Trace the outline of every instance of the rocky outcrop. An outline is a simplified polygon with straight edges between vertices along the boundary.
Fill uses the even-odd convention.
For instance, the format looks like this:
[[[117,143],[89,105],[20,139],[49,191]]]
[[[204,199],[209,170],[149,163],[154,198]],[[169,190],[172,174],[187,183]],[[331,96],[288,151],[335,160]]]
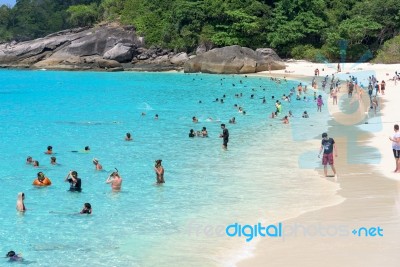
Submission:
[[[62,31],[34,40],[19,43],[15,42],[0,44],[0,67],[36,68],[78,70],[101,70],[114,71],[127,70],[154,71],[177,70],[184,68],[186,72],[229,73],[250,73],[272,69],[283,69],[284,65],[272,49],[264,48],[255,51],[245,47],[235,46],[214,49],[210,50],[212,44],[200,44],[196,51],[196,55],[189,55],[185,53],[175,53],[169,49],[164,49],[156,46],[145,48],[144,38],[137,35],[134,27],[130,26],[123,27],[115,24],[98,26],[93,28],[80,28]]]
[[[258,52],[248,48],[235,45],[226,47],[213,49],[207,52],[205,52],[187,61],[184,65],[184,72],[198,72],[224,74],[236,74],[253,73],[271,69],[272,70],[285,69],[285,64],[281,61],[277,55],[273,57],[266,53],[267,49],[260,49]]]
[[[157,70],[158,65],[160,70],[171,69],[180,69],[187,58],[180,54],[176,55],[169,50],[153,47],[147,50],[144,46],[144,38],[137,35],[135,31],[134,27],[123,27],[116,25],[104,25],[93,28],[81,28],[63,31],[52,34],[45,37],[30,41],[18,43],[14,42],[5,44],[0,44],[0,67],[12,67],[35,68],[57,69],[80,70],[93,69],[97,70],[101,69],[111,71],[137,68],[141,70],[145,69],[146,63],[151,70]]]

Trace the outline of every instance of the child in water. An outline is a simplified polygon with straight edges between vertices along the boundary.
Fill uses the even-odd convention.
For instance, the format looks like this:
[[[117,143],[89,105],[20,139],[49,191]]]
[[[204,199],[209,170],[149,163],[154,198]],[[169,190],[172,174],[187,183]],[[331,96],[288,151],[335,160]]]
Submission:
[[[322,105],[324,105],[322,98],[321,94],[320,96],[319,94],[317,101],[317,111],[322,112]]]
[[[91,214],[92,212],[92,208],[90,203],[84,203],[83,209],[81,210],[80,214]]]

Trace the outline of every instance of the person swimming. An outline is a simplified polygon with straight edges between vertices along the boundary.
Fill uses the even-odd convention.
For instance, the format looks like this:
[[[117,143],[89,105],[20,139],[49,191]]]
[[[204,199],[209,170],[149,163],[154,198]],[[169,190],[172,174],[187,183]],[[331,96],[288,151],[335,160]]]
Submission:
[[[32,164],[33,162],[33,160],[31,156],[28,156],[26,160],[26,164]]]
[[[192,129],[190,129],[189,136],[189,138],[192,138],[196,136],[195,131]]]
[[[92,208],[90,203],[84,203],[83,209],[80,211],[80,214],[92,214]]]
[[[39,162],[36,160],[34,160],[33,163],[33,167],[39,167]]]
[[[94,158],[93,161],[92,161],[95,166],[95,169],[98,170],[102,170],[102,165],[100,164],[98,159]]]
[[[59,163],[56,162],[56,158],[57,157],[53,156],[51,158],[50,164],[52,165],[56,165]]]
[[[48,146],[47,149],[48,150],[44,153],[47,154],[53,154],[53,150],[52,146]]]
[[[134,139],[131,138],[131,134],[129,132],[127,133],[126,134],[125,141],[130,141]]]
[[[15,251],[10,251],[6,254],[6,258],[9,258],[9,261],[22,261],[23,259],[20,255],[15,253]]]

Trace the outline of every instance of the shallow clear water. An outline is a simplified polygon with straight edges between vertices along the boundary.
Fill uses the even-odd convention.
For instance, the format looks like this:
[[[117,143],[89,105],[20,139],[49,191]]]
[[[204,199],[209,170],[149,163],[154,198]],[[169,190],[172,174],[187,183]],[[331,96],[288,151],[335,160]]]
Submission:
[[[319,165],[315,156],[319,147],[310,147],[309,143],[327,129],[327,111],[318,114],[310,90],[307,102],[294,100],[290,103],[282,101],[284,115],[291,109],[294,115],[289,125],[283,125],[280,119],[267,118],[275,109],[272,94],[278,99],[298,83],[286,82],[279,84],[256,77],[184,74],[178,73],[117,73],[26,71],[1,70],[0,75],[0,117],[3,159],[0,163],[1,194],[4,203],[0,207],[0,254],[14,249],[37,266],[174,266],[215,266],[232,264],[245,243],[243,239],[227,238],[220,230],[233,222],[254,223],[261,221],[277,221],[313,209],[328,205],[338,200],[332,196],[336,187],[318,176],[313,169]],[[68,193],[69,184],[63,180],[69,170],[76,170],[82,180],[82,193]],[[117,167],[123,179],[122,192],[112,193],[109,186],[104,183],[108,174]],[[166,185],[155,187],[154,159],[163,159]],[[54,184],[47,188],[36,188],[31,185],[38,171],[43,171]],[[220,123],[226,123],[231,134],[227,152],[221,149]],[[25,192],[27,212],[22,215],[15,211],[17,192]],[[189,129],[200,130],[203,126],[207,127],[210,137],[188,139]],[[43,153],[48,145],[52,145],[60,166],[50,165],[50,156]],[[94,207],[92,216],[75,215],[86,201]],[[28,154],[40,162],[40,169],[24,164]],[[93,157],[97,157],[106,171],[94,171]],[[234,104],[244,107],[247,115],[239,114]],[[130,132],[134,140],[129,142],[124,141],[125,132]],[[91,147],[90,153],[71,153],[83,150],[86,145]],[[309,111],[310,119],[301,119],[303,110]],[[230,117],[236,117],[237,125],[227,124]],[[212,102],[226,94],[225,103]],[[199,124],[192,123],[192,116],[199,117]],[[233,96],[239,93],[244,93],[240,99]],[[268,99],[266,104],[261,103],[264,96]]]

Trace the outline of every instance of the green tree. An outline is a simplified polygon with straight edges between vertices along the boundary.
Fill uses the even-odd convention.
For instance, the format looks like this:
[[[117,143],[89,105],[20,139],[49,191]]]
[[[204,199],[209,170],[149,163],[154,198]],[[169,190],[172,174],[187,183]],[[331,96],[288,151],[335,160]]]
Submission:
[[[98,15],[97,7],[95,3],[94,3],[90,5],[78,5],[70,6],[67,10],[67,14],[68,12],[69,16],[68,20],[71,26],[75,27],[76,26],[88,26],[92,25],[97,21]]]

